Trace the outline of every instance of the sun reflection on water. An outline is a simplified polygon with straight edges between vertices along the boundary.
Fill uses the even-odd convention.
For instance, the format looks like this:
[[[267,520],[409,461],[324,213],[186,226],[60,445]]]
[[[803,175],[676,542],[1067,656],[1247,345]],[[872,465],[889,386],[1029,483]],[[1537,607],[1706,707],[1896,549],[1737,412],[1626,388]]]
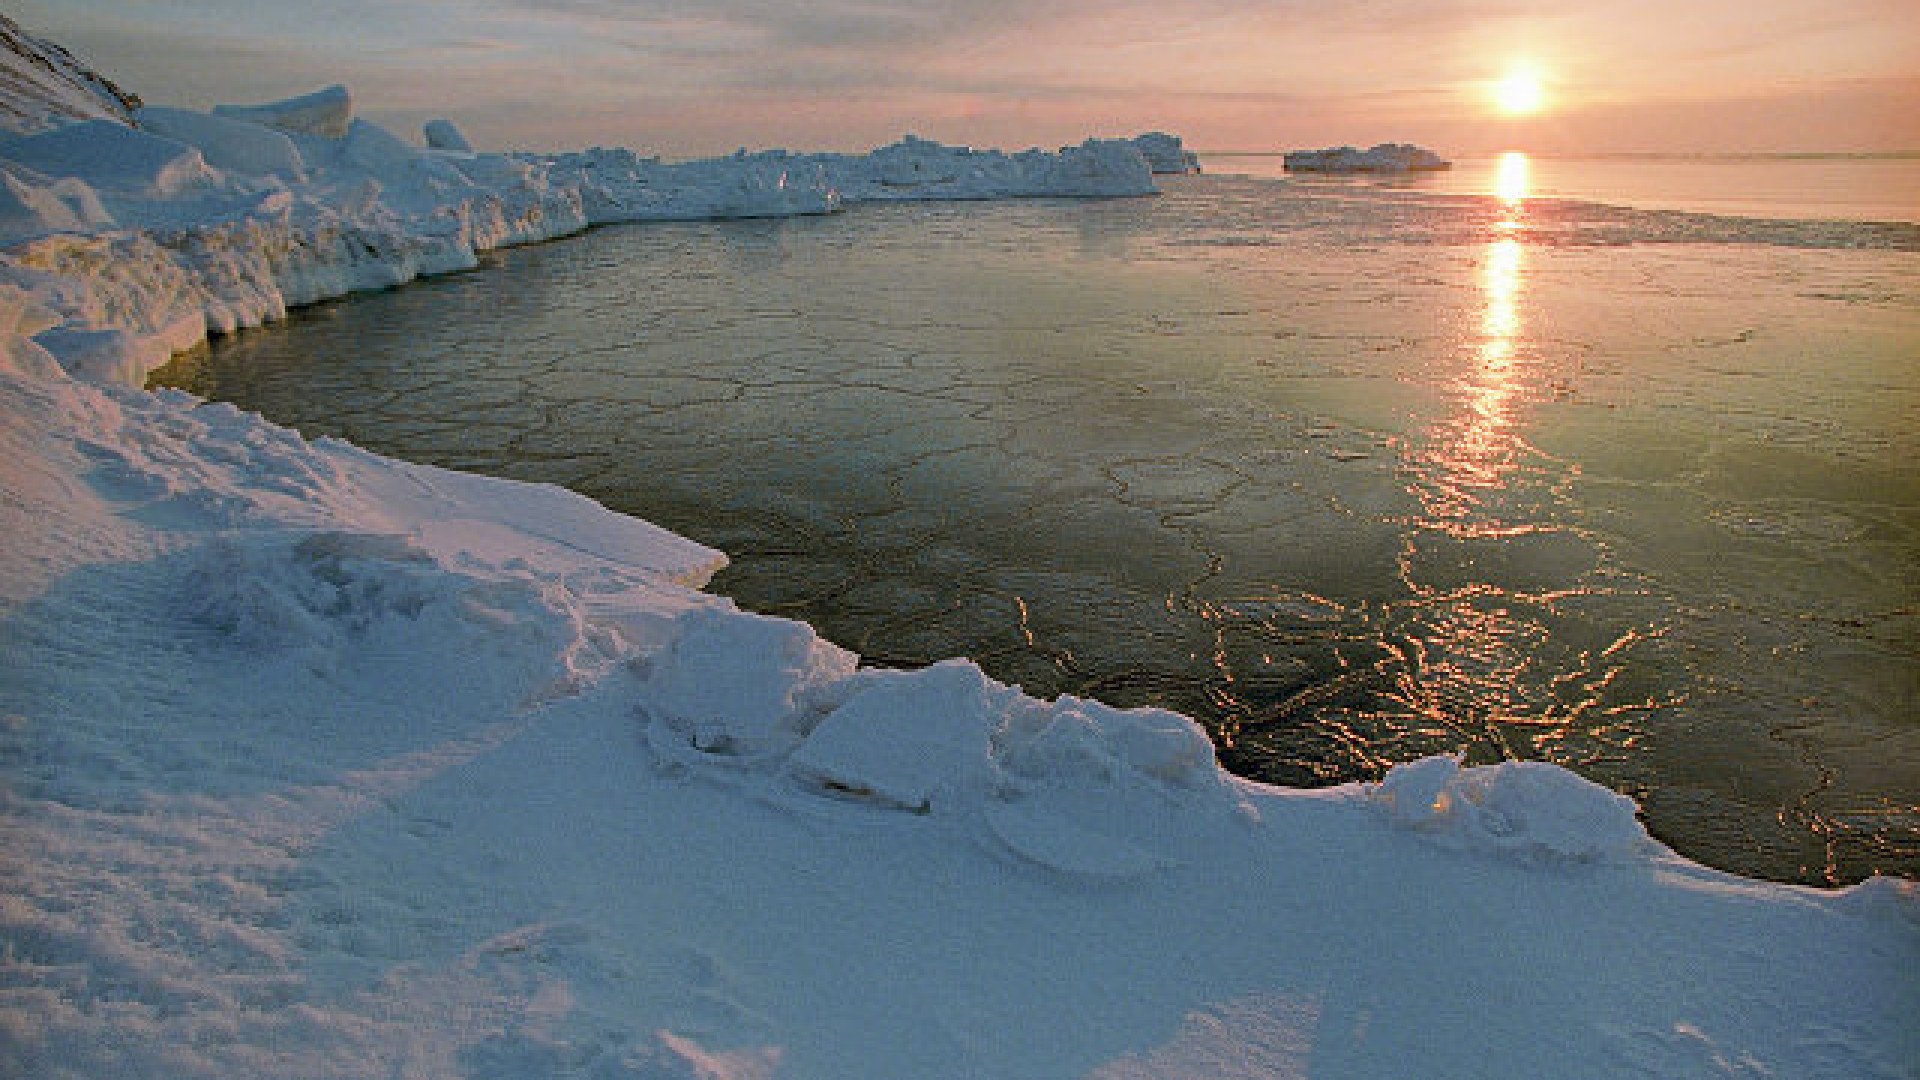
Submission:
[[[1499,158],[1496,168],[1494,192],[1510,212],[1517,211],[1531,193],[1531,163],[1526,154],[1519,152],[1506,152]],[[1502,224],[1509,228],[1517,226],[1517,221],[1510,220]]]
[[[1525,247],[1516,234],[1521,202],[1501,196],[1509,210],[1478,259],[1479,315],[1476,331],[1465,340],[1455,394],[1463,408],[1431,429],[1417,492],[1426,510],[1427,525],[1459,535],[1497,535],[1506,528],[1497,498],[1505,478],[1525,451],[1524,441],[1514,429],[1514,406],[1522,391],[1522,373],[1517,370],[1524,340],[1523,297],[1525,281]]]
[[[1509,236],[1496,239],[1488,245],[1482,266],[1481,281],[1485,302],[1482,320],[1482,340],[1479,351],[1485,365],[1490,366],[1510,360],[1514,350],[1514,343],[1520,332],[1519,300],[1523,268],[1523,247],[1517,239]]]
[[[1503,561],[1509,544],[1529,542],[1538,525],[1534,488],[1522,475],[1531,459],[1522,416],[1533,352],[1528,346],[1525,298],[1527,279],[1524,215],[1530,188],[1530,166],[1525,154],[1509,153],[1499,160],[1493,190],[1495,214],[1487,241],[1474,251],[1475,308],[1466,313],[1448,396],[1455,404],[1429,427],[1412,452],[1411,489],[1424,511],[1405,543],[1401,577],[1411,592],[1428,606],[1419,673],[1404,690],[1409,707],[1502,757],[1526,754],[1512,743],[1528,741],[1508,725],[1549,707],[1527,688],[1528,659],[1545,636],[1537,598],[1514,593],[1492,568]]]

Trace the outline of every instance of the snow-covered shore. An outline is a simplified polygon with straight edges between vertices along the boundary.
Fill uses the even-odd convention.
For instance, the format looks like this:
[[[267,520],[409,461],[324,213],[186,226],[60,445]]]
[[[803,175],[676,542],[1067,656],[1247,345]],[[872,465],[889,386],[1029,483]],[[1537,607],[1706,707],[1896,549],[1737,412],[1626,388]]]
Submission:
[[[779,150],[673,164],[618,148],[549,155],[483,153],[415,146],[356,116],[345,87],[333,87],[290,101],[204,113],[152,107],[135,110],[138,129],[104,116],[57,124],[0,142],[0,281],[19,287],[60,314],[61,326],[39,342],[77,374],[132,383],[202,337],[279,320],[289,307],[468,267],[487,249],[560,237],[600,222],[828,214],[848,201],[1144,195],[1156,190],[1145,156],[1130,140],[1092,140],[1054,152],[980,151],[913,138],[861,155],[802,155]],[[457,130],[442,120],[432,125],[441,146],[465,146]]]
[[[614,150],[533,158],[419,150],[335,111],[331,95],[303,104],[305,132],[198,114],[155,117],[194,145],[96,120],[2,148],[9,244],[0,256],[0,750],[6,883],[0,906],[0,1074],[25,1077],[938,1078],[1669,1076],[1913,1077],[1920,1074],[1920,894],[1891,879],[1829,893],[1736,878],[1686,862],[1644,835],[1629,801],[1543,763],[1467,769],[1444,757],[1399,767],[1382,783],[1307,793],[1260,787],[1223,774],[1199,728],[1170,713],[1028,699],[958,660],[916,672],[872,670],[799,624],[750,615],[697,590],[723,556],[559,489],[450,473],[300,436],[228,406],[130,385],[169,351],[318,298],[469,264],[485,247],[561,234],[610,217],[825,211],[840,197],[1117,193],[1146,174],[1138,154],[1107,143],[1027,159],[904,143],[863,160],[767,154],[669,166]]]

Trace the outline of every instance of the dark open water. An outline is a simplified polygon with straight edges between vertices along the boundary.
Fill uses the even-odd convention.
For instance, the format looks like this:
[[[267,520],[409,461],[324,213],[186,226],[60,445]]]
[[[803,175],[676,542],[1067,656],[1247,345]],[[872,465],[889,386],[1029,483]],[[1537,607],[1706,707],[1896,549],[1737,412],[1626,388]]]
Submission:
[[[489,257],[480,270],[316,308],[180,363],[163,378],[298,427],[408,458],[566,485],[727,551],[735,563],[713,586],[749,608],[801,618],[878,664],[917,664],[963,654],[1034,693],[1170,706],[1201,719],[1236,772],[1296,786],[1378,777],[1390,763],[1437,751],[1555,760],[1640,799],[1654,833],[1698,860],[1753,875],[1819,883],[1920,869],[1920,226],[1731,218],[1498,195],[1205,175],[1171,180],[1160,199],[863,206],[829,219],[626,226]]]

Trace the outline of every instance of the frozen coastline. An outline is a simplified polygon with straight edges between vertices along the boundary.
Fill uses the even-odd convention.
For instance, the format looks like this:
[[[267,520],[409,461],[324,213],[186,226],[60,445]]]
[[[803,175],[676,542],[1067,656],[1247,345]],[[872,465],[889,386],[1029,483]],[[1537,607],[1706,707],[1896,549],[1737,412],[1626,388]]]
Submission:
[[[277,318],[290,305],[465,265],[483,248],[566,233],[598,217],[828,211],[864,177],[874,196],[1121,193],[1146,167],[1107,143],[1023,160],[905,142],[866,167],[781,152],[669,167],[614,150],[537,159],[424,151],[320,108],[319,130],[264,140],[208,121],[210,157],[99,122],[65,136],[74,174],[12,164],[0,300],[0,505],[6,680],[0,687],[9,881],[0,923],[0,1069],[9,1075],[623,1077],[1916,1076],[1920,899],[1911,883],[1880,880],[1834,894],[1743,880],[1690,864],[1645,837],[1627,801],[1550,765],[1463,769],[1443,758],[1400,767],[1384,783],[1303,794],[1250,785],[1221,773],[1199,729],[1173,714],[1027,699],[959,661],[912,673],[868,670],[800,624],[752,616],[697,590],[722,556],[558,489],[449,473],[299,436],[229,407],[127,384],[199,335]],[[210,163],[243,152],[295,181]]]

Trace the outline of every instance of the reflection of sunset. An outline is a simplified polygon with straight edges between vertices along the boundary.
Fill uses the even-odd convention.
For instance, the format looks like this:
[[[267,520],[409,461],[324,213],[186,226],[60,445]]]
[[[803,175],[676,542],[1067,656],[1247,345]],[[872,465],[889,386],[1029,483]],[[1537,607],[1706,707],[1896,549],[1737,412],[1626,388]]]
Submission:
[[[1482,273],[1482,287],[1487,301],[1482,321],[1483,343],[1479,353],[1489,366],[1506,361],[1513,351],[1513,340],[1520,329],[1517,302],[1521,281],[1523,246],[1513,237],[1503,237],[1492,242],[1488,247]]]
[[[1523,327],[1521,301],[1524,282],[1524,245],[1515,237],[1503,233],[1484,247],[1478,275],[1482,302],[1476,334],[1465,343],[1463,371],[1456,385],[1461,411],[1434,428],[1426,485],[1419,493],[1432,522],[1459,536],[1497,532],[1504,526],[1486,515],[1486,501],[1501,487],[1523,448],[1514,430],[1513,403],[1520,389],[1520,374],[1515,368]]]
[[[1510,210],[1517,209],[1530,194],[1530,162],[1526,154],[1518,152],[1508,152],[1501,155],[1497,167],[1494,189],[1496,195]]]

